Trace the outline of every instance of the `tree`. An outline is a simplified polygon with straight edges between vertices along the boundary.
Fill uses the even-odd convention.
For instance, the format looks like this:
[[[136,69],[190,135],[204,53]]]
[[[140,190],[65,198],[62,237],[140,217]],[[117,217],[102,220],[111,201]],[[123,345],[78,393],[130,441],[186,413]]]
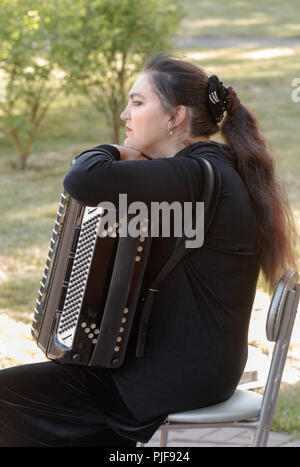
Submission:
[[[140,68],[146,56],[154,52],[172,48],[171,39],[175,32],[182,17],[183,11],[178,0],[69,0],[64,2],[63,9],[60,10],[61,18],[56,17],[60,40],[59,44],[56,43],[57,62],[67,72],[69,88],[84,94],[91,103],[99,112],[104,113],[110,125],[112,142],[119,144],[120,136],[120,113],[124,108],[127,97],[127,91],[135,75]]]
[[[48,5],[46,1],[40,0],[38,4],[38,10],[32,7],[36,2],[26,0],[1,0],[0,33],[0,67],[5,83],[5,101],[1,103],[1,114],[3,125],[6,131],[13,139],[19,156],[18,167],[24,170],[29,155],[32,143],[36,136],[39,127],[49,108],[50,104],[54,101],[61,89],[59,82],[59,71],[49,52],[49,27],[51,23],[48,13]]]
[[[7,132],[13,139],[19,155],[19,168],[25,169],[32,144],[37,135],[38,130],[51,104],[62,91],[83,93],[96,109],[105,115],[111,130],[111,141],[119,144],[120,122],[120,114],[125,105],[128,88],[133,78],[147,55],[159,50],[171,49],[170,39],[175,32],[182,15],[180,0],[98,0],[20,0],[0,0],[1,13],[0,20],[0,68],[6,84],[6,102],[1,102],[0,109],[3,124]]]

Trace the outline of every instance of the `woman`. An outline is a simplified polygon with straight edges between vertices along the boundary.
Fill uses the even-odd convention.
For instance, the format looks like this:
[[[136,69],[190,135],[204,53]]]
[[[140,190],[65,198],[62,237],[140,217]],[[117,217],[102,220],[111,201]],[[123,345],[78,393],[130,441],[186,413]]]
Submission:
[[[246,363],[248,325],[259,273],[263,273],[268,284],[273,287],[284,269],[293,263],[292,246],[293,225],[288,205],[275,178],[272,159],[258,130],[255,118],[239,100],[232,88],[225,88],[216,76],[208,78],[204,71],[190,63],[161,53],[148,61],[130,91],[128,105],[121,115],[126,127],[127,136],[124,146],[99,145],[95,156],[87,150],[77,158],[64,180],[65,189],[83,205],[96,205],[101,201],[118,202],[119,193],[126,193],[129,203],[142,200],[149,208],[152,202],[201,202],[201,188],[205,182],[198,162],[193,156],[209,158],[221,173],[221,196],[214,219],[201,248],[195,248],[174,270],[162,286],[153,306],[144,358],[136,358],[134,351],[134,334],[125,362],[121,368],[111,370],[59,365],[49,362],[7,369],[0,372],[0,445],[17,446],[134,446],[137,441],[147,442],[168,413],[196,408],[220,402],[231,396],[238,384]],[[147,267],[145,283],[150,284],[173,250],[175,237],[161,237],[157,239]],[[218,144],[209,138],[220,130],[226,144]]]

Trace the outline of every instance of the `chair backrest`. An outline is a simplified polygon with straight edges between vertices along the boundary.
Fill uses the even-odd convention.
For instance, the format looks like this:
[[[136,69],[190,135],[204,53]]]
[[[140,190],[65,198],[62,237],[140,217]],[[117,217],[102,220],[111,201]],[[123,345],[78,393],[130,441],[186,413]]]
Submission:
[[[272,421],[286,359],[299,301],[300,291],[300,283],[297,283],[298,279],[298,275],[294,270],[289,270],[284,273],[277,285],[272,298],[268,313],[266,325],[266,332],[268,340],[275,342],[272,358],[263,398],[259,418],[259,430],[263,430],[267,438]],[[261,432],[257,435],[262,436]]]
[[[279,339],[279,331],[284,332],[283,326],[284,322],[288,321],[289,311],[285,309],[293,304],[287,303],[291,300],[292,302],[295,295],[295,287],[297,283],[298,278],[298,274],[293,270],[289,270],[284,274],[277,285],[272,298],[268,313],[266,325],[266,332],[268,340],[275,342]]]

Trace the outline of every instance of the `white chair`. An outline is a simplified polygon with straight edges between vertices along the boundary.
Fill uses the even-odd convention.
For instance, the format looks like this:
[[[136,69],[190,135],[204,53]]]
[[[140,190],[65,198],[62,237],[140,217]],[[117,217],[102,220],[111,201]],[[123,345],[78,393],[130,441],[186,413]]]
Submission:
[[[263,395],[257,393],[250,390],[237,389],[231,398],[219,404],[203,408],[170,414],[161,427],[160,447],[167,446],[169,430],[219,427],[241,427],[252,428],[254,432],[252,443],[252,447],[259,447],[266,446],[272,422],[290,341],[298,306],[300,293],[300,283],[297,283],[298,275],[293,269],[285,272],[275,289],[268,312],[266,326],[267,339],[275,344],[272,354],[272,358]]]

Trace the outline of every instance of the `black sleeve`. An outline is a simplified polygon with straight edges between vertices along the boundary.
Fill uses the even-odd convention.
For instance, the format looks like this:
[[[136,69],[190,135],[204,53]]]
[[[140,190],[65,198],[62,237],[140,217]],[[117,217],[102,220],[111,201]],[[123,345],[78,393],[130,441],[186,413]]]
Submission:
[[[149,206],[151,202],[196,201],[200,193],[201,171],[198,162],[191,158],[182,156],[149,160],[136,160],[121,161],[119,151],[112,145],[100,145],[93,149],[80,154],[76,159],[64,179],[63,183],[67,192],[82,205],[96,206],[102,201],[108,201],[114,203],[117,207],[119,200],[119,194],[127,194],[127,204],[140,200]]]

